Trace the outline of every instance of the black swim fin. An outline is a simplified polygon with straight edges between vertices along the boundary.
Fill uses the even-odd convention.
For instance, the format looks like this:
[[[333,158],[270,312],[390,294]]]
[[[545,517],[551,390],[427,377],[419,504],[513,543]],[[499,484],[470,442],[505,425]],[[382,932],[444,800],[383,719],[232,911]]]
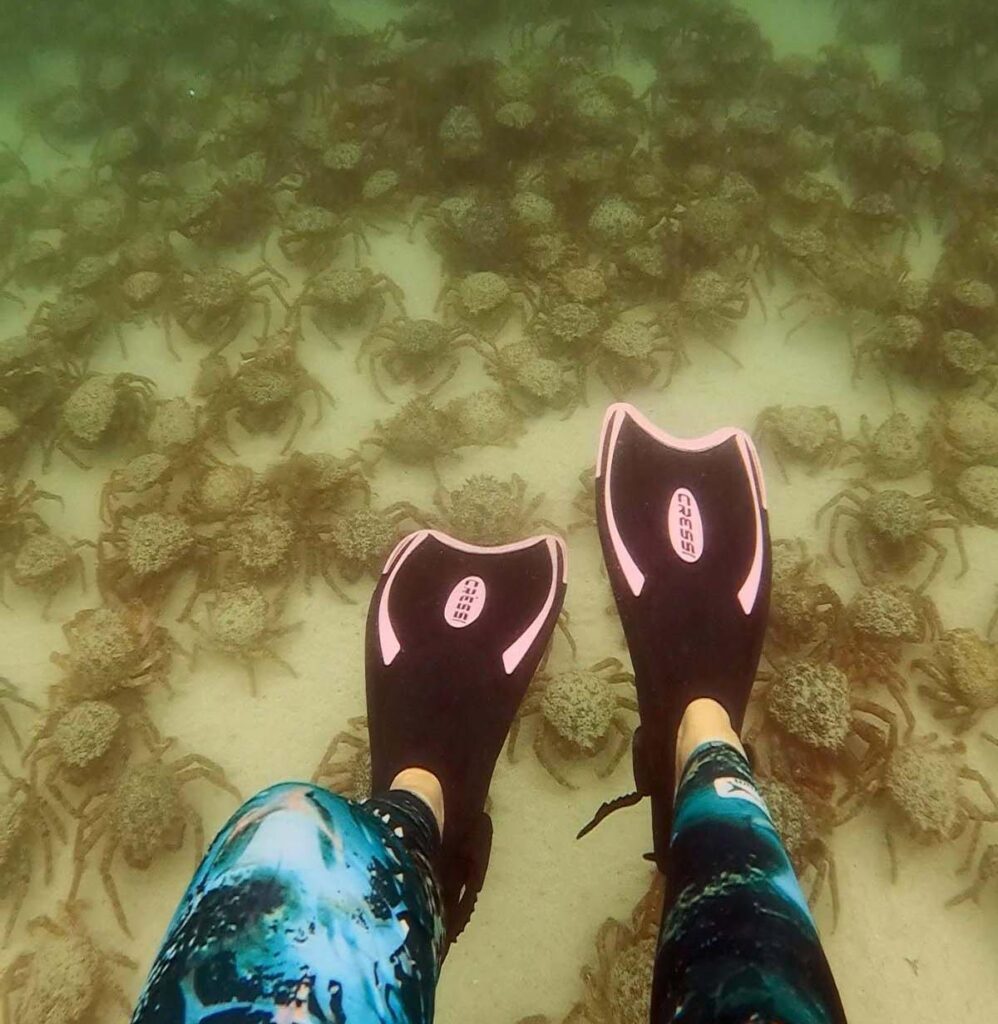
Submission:
[[[494,767],[516,712],[548,644],[563,603],[566,584],[566,551],[561,538],[541,535],[499,547],[476,547],[434,530],[420,530],[403,539],[388,558],[372,598],[367,625],[366,660],[368,720],[372,762],[372,793],[384,794],[399,770],[414,766],[428,769],[441,780],[444,798],[444,828],[439,871],[444,900],[448,941],[455,940],[470,918],[487,869],[492,834],[491,821],[484,809]]]
[[[726,707],[735,731],[740,731],[760,655],[768,612],[771,562],[764,481],[751,437],[738,428],[722,428],[700,438],[684,439],[665,433],[629,404],[617,403],[607,409],[600,440],[596,473],[596,515],[603,553],[634,669],[641,722],[632,748],[637,796],[651,796],[656,864],[663,870],[670,837],[675,781],[675,739],[680,719],[690,700],[711,697]]]

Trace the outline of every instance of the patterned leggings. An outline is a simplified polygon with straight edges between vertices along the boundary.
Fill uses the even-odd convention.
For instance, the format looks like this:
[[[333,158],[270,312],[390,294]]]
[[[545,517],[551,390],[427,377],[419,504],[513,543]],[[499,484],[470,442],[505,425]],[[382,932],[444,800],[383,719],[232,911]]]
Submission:
[[[744,756],[727,744],[716,740],[698,746],[688,760],[678,789],[669,854],[667,898],[659,939],[652,993],[652,1022],[665,1024],[845,1024],[845,1014],[805,898]]]
[[[432,867],[441,840],[427,806],[411,794],[399,792],[358,805],[311,784],[286,783],[266,789],[245,803],[218,834],[179,905],[132,1018],[133,1024],[353,1024],[428,1024],[433,1018],[435,985],[443,946],[442,910]]]
[[[430,1024],[443,945],[441,906],[433,871],[440,840],[429,810],[414,795],[396,792],[358,805],[311,785],[291,783],[268,788],[242,806],[214,841],[175,914],[131,1021],[141,1024]],[[727,744],[710,743],[695,750],[680,785],[672,841],[671,904],[664,916],[655,968],[651,1019],[658,1024],[844,1024],[845,1018],[805,900],[743,758]]]

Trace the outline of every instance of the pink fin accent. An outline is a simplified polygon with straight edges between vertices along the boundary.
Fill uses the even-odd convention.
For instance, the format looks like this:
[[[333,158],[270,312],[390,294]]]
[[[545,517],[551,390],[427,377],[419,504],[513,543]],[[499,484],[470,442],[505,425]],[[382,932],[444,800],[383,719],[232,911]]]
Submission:
[[[489,555],[522,550],[538,543],[542,540],[554,539],[564,551],[562,540],[551,535],[536,535],[502,545],[478,545],[458,539],[439,530],[429,529],[422,532],[435,538],[451,548],[468,552]]]
[[[604,422],[603,434],[600,445],[601,458],[597,467],[597,475],[601,476],[605,471],[605,478],[603,498],[605,515],[612,546],[628,586],[636,598],[644,588],[645,577],[624,542],[616,522],[611,495],[612,483],[612,466],[618,436],[626,415],[638,412],[633,407],[623,403],[618,403],[611,406]],[[603,440],[609,430],[609,441],[604,445]],[[603,461],[605,449],[605,465]]]
[[[634,420],[639,427],[653,437],[669,447],[683,451],[696,452],[702,451],[715,447],[733,436],[749,436],[739,427],[722,427],[702,436],[685,438],[674,435],[656,425],[635,407],[627,403],[615,403],[609,407],[605,424],[609,423],[611,416],[627,416]]]
[[[614,403],[607,408],[601,428],[600,438],[597,450],[597,456],[594,475],[598,478],[602,476],[604,471],[603,464],[607,436],[620,411],[634,408],[623,403]]]
[[[424,531],[418,531],[413,533],[408,534],[399,541],[387,558],[382,569],[382,575],[386,574],[391,570],[396,559],[408,545]]]
[[[388,667],[401,651],[401,645],[391,620],[389,609],[389,597],[395,577],[408,556],[423,542],[431,531],[421,530],[409,535],[399,542],[386,562],[384,572],[390,572],[381,595],[378,611],[378,634],[383,664]]]
[[[751,437],[743,431],[737,431],[739,450],[745,464],[753,495],[753,508],[755,520],[755,541],[753,559],[746,577],[738,592],[738,599],[746,615],[750,614],[757,599],[761,583],[763,562],[763,529],[760,502],[764,508],[765,497],[760,492],[762,486],[761,470],[757,478],[758,459]]]
[[[745,433],[744,435],[752,461],[754,469],[754,479],[758,489],[758,497],[763,509],[768,511],[768,498],[765,481],[758,453],[751,435]]]
[[[507,675],[511,674],[523,659],[540,632],[554,602],[559,580],[558,565],[558,555],[560,550],[563,565],[562,578],[567,578],[567,562],[565,545],[561,539],[552,535],[544,535],[540,538],[544,540],[552,561],[551,580],[549,591],[541,610],[532,622],[516,641],[503,652],[502,660]]]

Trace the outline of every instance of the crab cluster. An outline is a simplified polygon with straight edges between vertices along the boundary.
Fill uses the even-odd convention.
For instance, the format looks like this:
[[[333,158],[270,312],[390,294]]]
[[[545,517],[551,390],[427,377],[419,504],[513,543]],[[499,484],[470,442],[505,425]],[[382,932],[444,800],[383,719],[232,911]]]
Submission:
[[[47,709],[40,709],[4,680],[0,713],[19,748],[23,745],[8,704],[42,711],[22,752],[25,774],[17,777],[0,765],[8,783],[3,804],[0,859],[8,876],[9,909],[4,936],[9,939],[41,854],[47,885],[51,882],[55,843],[67,841],[66,817],[75,825],[75,875],[66,912],[73,928],[44,917],[29,926],[48,935],[42,944],[65,968],[59,983],[71,988],[81,985],[94,1001],[106,983],[122,1004],[126,998],[108,976],[105,982],[103,961],[78,923],[74,894],[96,839],[107,834],[113,846],[143,843],[144,855],[129,862],[145,868],[162,849],[180,848],[188,821],[201,831],[200,818],[195,808],[180,801],[178,784],[201,775],[189,767],[210,766],[210,780],[235,793],[219,767],[195,754],[166,765],[162,756],[173,742],[162,738],[148,711],[147,696],[152,685],[167,682],[175,642],[140,603],[115,608],[103,607],[83,610],[63,625],[69,653],[52,655],[63,676],[52,688]],[[1,976],[5,996],[35,983],[34,954],[25,953]],[[126,918],[109,871],[102,873],[116,916],[127,932]],[[70,969],[71,953],[91,965],[86,980]],[[146,749],[145,760],[136,761],[140,745]],[[163,789],[163,800],[155,801],[156,788]]]

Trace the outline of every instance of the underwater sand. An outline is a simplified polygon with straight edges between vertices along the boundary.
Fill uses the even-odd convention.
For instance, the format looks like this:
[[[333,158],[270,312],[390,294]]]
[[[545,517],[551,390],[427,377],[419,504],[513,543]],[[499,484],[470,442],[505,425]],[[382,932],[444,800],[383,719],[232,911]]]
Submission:
[[[500,758],[492,794],[496,834],[489,878],[470,927],[449,956],[438,990],[439,1023],[512,1024],[524,1015],[544,1013],[558,1021],[583,994],[578,969],[593,957],[595,930],[608,915],[626,919],[651,877],[641,854],[650,846],[647,806],[620,811],[581,843],[573,835],[601,801],[632,788],[629,759],[603,781],[585,763],[570,771],[578,790],[563,789],[536,763],[526,741],[515,766]],[[967,880],[954,874],[965,845],[925,849],[899,836],[900,880],[891,885],[880,810],[868,812],[833,835],[843,912],[834,932],[827,897],[817,906],[817,919],[852,1024],[894,1021],[927,1024],[994,1021],[998,1004],[998,899],[992,890],[981,905],[942,906]],[[219,761],[245,796],[278,780],[308,778],[333,735],[363,710],[363,631],[370,581],[349,588],[357,603],[346,605],[321,584],[292,598],[285,618],[303,623],[278,648],[298,674],[261,664],[258,697],[251,698],[244,670],[226,658],[203,653],[193,673],[178,658],[172,679],[174,693],[152,692],[150,712],[164,734],[178,736],[177,754],[197,752]],[[863,412],[877,422],[891,411],[883,383],[871,371],[853,388],[847,341],[834,326],[817,324],[784,343],[788,325],[774,314],[785,293],[767,294],[768,323],[755,305],[730,344],[743,370],[706,345],[690,344],[693,365],[682,370],[667,391],[635,391],[629,399],[675,434],[699,434],[725,422],[751,427],[763,406],[780,403],[829,404],[840,414],[846,436],[854,436]],[[588,403],[564,422],[554,414],[532,421],[516,448],[481,448],[440,465],[445,484],[454,488],[471,472],[522,475],[533,493],[547,493],[540,514],[563,525],[574,521],[579,472],[591,464],[607,394],[593,382]],[[80,894],[92,904],[88,920],[100,942],[149,964],[194,865],[190,842],[143,873],[116,862],[115,877],[132,926],[131,941],[117,929],[93,859]],[[394,412],[352,366],[357,338],[344,337],[339,352],[309,328],[302,360],[332,392],[338,404],[313,428],[311,398],[297,448],[341,452]],[[92,558],[87,552],[88,588],[63,591],[44,622],[34,597],[8,585],[0,670],[39,703],[59,675],[48,654],[64,648],[60,625],[81,607],[97,605]],[[613,654],[627,659],[600,564],[596,532],[582,529],[570,535],[568,609],[583,666]],[[969,527],[965,534],[970,570],[957,584],[955,551],[931,589],[945,624],[984,627],[995,604],[998,532]],[[814,511],[852,476],[846,467],[810,477],[793,465],[787,485],[764,447],[773,538],[804,536],[813,552],[824,551],[828,532],[813,528]],[[126,330],[130,358],[123,363],[111,338],[92,362],[92,370],[126,370],[155,378],[160,398],[188,393],[202,350],[174,331],[181,364],[168,355],[159,327]],[[96,495],[116,461],[104,456],[86,473],[57,453],[47,474],[30,464],[23,475],[64,496],[65,510],[50,502],[40,511],[55,530],[72,537],[94,538],[98,532]],[[440,284],[439,258],[420,236],[410,245],[402,233],[371,237],[370,264],[402,284],[410,316],[430,315]],[[833,36],[835,20],[826,4],[745,3],[770,32],[778,52],[816,48]],[[435,485],[430,470],[401,467],[385,460],[372,483],[379,506],[402,498],[429,509]],[[25,922],[65,896],[71,871],[70,849],[60,846],[51,891],[36,877],[11,948],[16,949]],[[200,782],[186,791],[212,834],[234,808],[231,798]],[[261,469],[277,460],[284,438],[251,438],[232,426],[240,461]],[[484,375],[474,355],[465,353],[461,371],[440,395],[444,399],[482,386]],[[968,761],[998,779],[998,749],[981,742],[976,728],[968,734]],[[36,178],[52,173],[60,161],[31,141],[25,153]],[[898,408],[924,418],[930,399],[898,382]],[[0,337],[19,331],[28,316],[8,303],[0,305]],[[846,599],[855,587],[855,574],[830,567],[829,580]],[[16,140],[20,132],[9,108],[0,112],[0,138]],[[556,638],[551,669],[569,665],[568,646]],[[272,247],[271,256],[297,289],[301,278]],[[228,351],[230,358],[253,343],[253,324]],[[257,263],[254,249],[229,261],[238,268]],[[912,701],[924,732],[932,723],[920,701]],[[142,970],[127,981],[129,996],[138,995]],[[929,484],[916,479],[902,484],[917,493]],[[31,309],[45,295],[26,295]]]

